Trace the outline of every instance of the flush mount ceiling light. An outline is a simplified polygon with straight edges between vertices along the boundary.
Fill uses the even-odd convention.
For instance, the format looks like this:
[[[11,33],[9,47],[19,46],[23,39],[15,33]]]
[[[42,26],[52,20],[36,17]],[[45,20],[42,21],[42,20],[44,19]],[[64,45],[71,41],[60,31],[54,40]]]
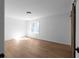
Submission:
[[[28,12],[27,10],[26,15],[28,15],[32,14],[29,10]]]
[[[33,15],[31,11],[26,11],[25,14],[24,19],[27,20],[35,20],[39,17]]]
[[[29,14],[33,14],[29,11],[25,13]]]

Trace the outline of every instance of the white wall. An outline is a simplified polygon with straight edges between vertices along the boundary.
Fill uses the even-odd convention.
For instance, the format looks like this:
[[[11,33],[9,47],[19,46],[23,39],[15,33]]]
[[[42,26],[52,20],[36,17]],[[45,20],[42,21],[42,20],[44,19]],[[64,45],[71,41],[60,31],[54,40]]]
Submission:
[[[11,17],[6,17],[5,20],[5,40],[7,40],[11,38],[13,38],[17,36],[22,36],[26,35],[26,25],[27,25],[26,21],[22,20],[18,20],[10,18]]]
[[[4,51],[4,0],[0,0],[0,53],[3,53]]]
[[[69,31],[71,30],[68,30],[72,27],[69,26],[70,20],[69,22],[69,17],[68,16],[70,15],[58,14],[60,15],[56,14],[58,15],[53,15],[39,19],[38,18],[40,25],[40,30],[39,34],[34,35],[36,34],[29,34],[27,35],[35,38],[36,38],[45,40],[59,43],[66,44],[70,45],[71,44],[70,33]],[[29,22],[28,31],[29,32],[30,32],[30,28],[29,27],[32,22],[33,21]]]
[[[76,48],[79,47],[79,0],[78,0],[76,6]],[[79,59],[79,53],[76,52],[76,57],[78,57]]]

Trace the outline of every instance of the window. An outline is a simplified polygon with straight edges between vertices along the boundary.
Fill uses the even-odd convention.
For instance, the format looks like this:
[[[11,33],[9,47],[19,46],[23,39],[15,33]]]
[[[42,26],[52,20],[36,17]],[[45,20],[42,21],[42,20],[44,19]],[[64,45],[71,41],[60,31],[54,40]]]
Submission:
[[[39,21],[34,21],[32,24],[32,30],[31,28],[32,32],[32,33],[37,34],[39,33]]]

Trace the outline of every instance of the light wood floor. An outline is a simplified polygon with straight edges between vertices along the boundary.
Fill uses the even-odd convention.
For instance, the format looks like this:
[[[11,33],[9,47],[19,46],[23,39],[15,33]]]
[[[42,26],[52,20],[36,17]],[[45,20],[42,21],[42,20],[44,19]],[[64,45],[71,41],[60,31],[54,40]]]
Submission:
[[[25,40],[27,39],[23,40],[18,41],[20,42],[13,40],[9,40],[5,41],[5,57],[8,58],[62,58],[66,57],[68,57],[66,58],[71,57],[71,50],[70,46],[65,45],[61,44],[59,44],[55,43],[42,40],[32,39],[28,38],[30,39]]]

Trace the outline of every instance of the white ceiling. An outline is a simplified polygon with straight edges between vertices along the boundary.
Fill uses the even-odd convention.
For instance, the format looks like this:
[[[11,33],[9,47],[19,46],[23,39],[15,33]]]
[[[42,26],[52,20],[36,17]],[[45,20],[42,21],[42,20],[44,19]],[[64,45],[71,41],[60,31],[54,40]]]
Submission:
[[[18,19],[27,20],[29,20],[25,17],[27,17],[26,14],[27,11],[31,11],[32,13],[32,19],[36,19],[42,17],[44,17],[50,15],[62,14],[66,14],[70,12],[71,7],[72,3],[73,0],[5,0],[5,17],[9,17]]]

